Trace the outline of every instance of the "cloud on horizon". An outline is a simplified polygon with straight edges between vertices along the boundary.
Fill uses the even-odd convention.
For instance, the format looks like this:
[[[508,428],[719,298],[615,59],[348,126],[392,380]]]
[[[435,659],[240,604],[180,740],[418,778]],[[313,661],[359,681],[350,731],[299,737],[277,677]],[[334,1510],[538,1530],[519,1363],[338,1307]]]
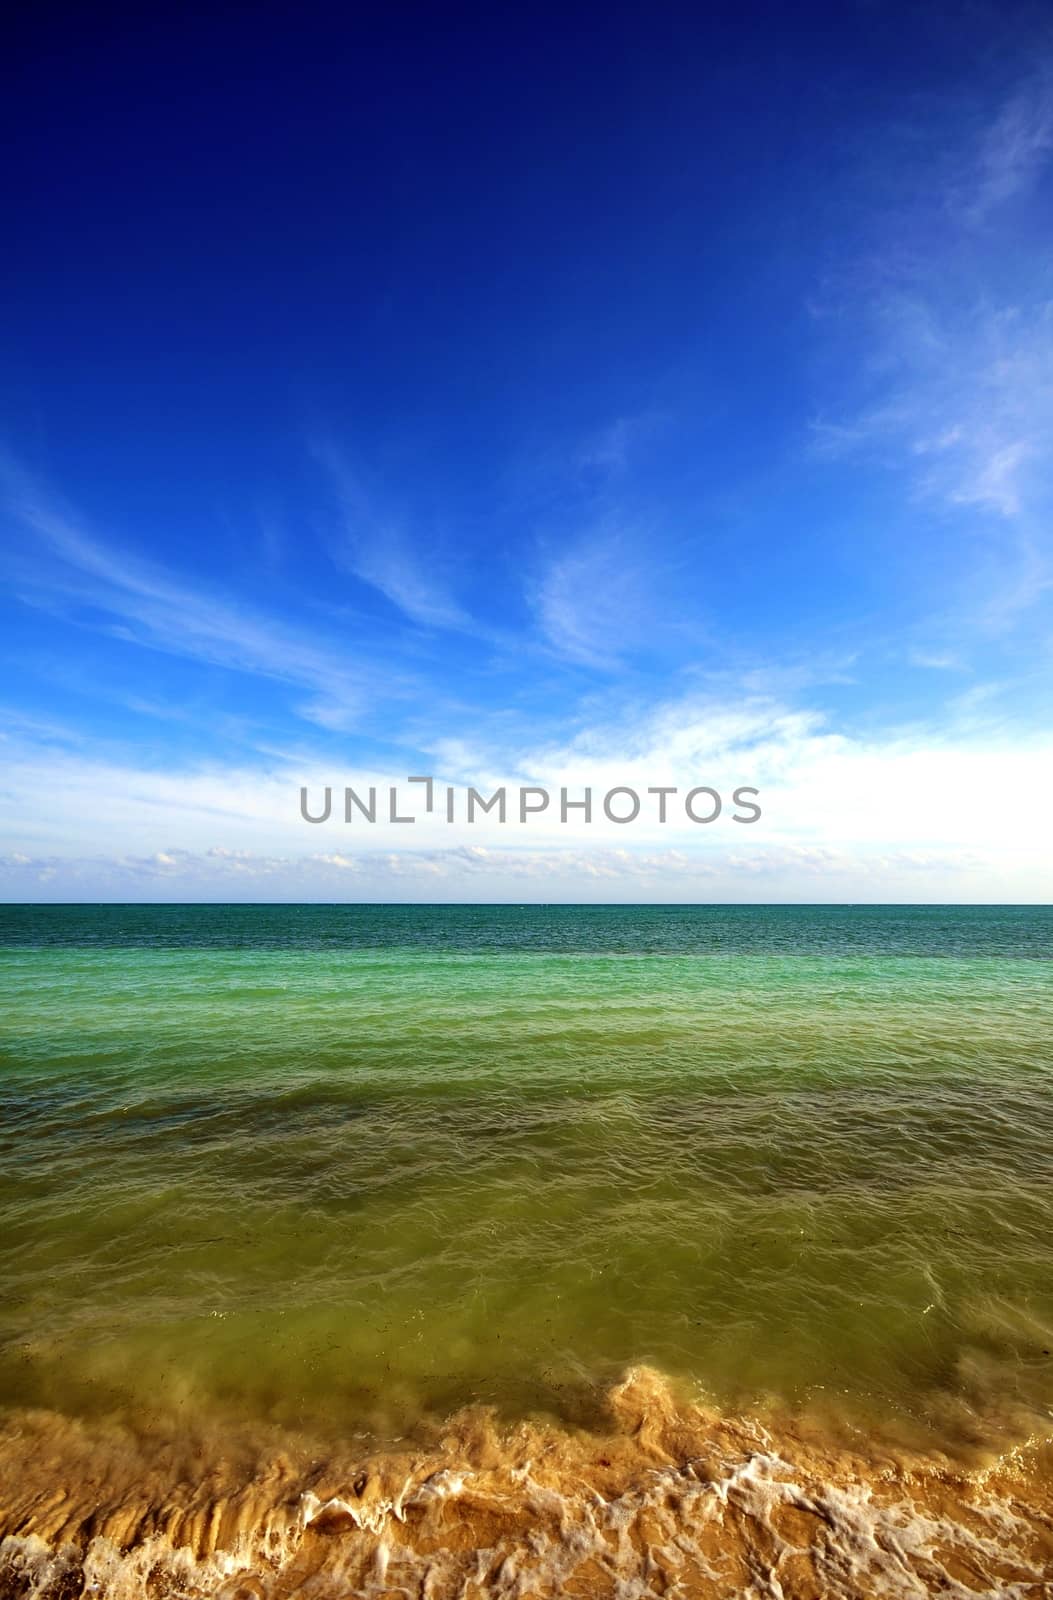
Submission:
[[[753,896],[759,880],[773,898],[793,898],[823,873],[847,896],[927,899],[936,883],[943,898],[998,899],[1008,884],[1023,900],[1053,897],[1053,865],[1046,866],[1048,772],[1053,769],[1053,734],[1022,740],[996,720],[976,720],[974,705],[961,709],[958,726],[905,728],[880,738],[838,732],[817,712],[756,699],[743,703],[681,702],[664,705],[635,723],[585,729],[569,743],[527,751],[434,751],[431,764],[436,782],[456,787],[457,821],[444,822],[441,799],[430,817],[405,771],[274,762],[267,771],[206,766],[160,771],[100,761],[81,749],[37,743],[18,727],[6,735],[5,808],[23,823],[9,829],[2,890],[8,899],[34,883],[72,892],[90,884],[101,897],[118,897],[131,878],[219,897],[237,881],[281,883],[283,897],[329,889],[335,897],[368,898],[393,876],[439,877],[471,898],[501,897],[502,885],[536,880],[541,898],[576,898],[594,883],[650,880],[675,898]],[[521,785],[543,785],[553,794],[550,810],[526,823],[463,818],[467,785],[489,794],[501,784],[513,793]],[[726,800],[725,816],[709,826],[690,822],[676,797],[662,825],[648,787],[675,786],[683,794],[698,783],[716,788]],[[644,803],[637,823],[619,826],[602,815],[601,796],[616,786],[634,787]],[[341,821],[344,783],[364,796],[372,784],[380,796],[378,823]],[[728,820],[733,788],[747,785],[760,790],[762,821],[744,826]],[[326,784],[337,790],[331,820],[311,826],[298,815],[301,784],[316,809]],[[559,793],[565,786],[572,801],[593,789],[593,821],[559,822]],[[402,812],[418,816],[411,826],[385,820],[388,787],[398,785]]]

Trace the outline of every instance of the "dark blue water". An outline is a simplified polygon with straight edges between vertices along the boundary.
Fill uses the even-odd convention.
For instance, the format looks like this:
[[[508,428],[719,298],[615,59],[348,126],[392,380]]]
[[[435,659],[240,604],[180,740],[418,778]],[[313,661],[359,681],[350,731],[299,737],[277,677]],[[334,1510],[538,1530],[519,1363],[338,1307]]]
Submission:
[[[649,955],[802,954],[840,956],[1006,957],[1012,959],[1053,960],[1053,906],[831,906],[827,905],[717,906],[265,905],[208,905],[0,905],[0,947],[118,947],[172,949],[405,949]]]

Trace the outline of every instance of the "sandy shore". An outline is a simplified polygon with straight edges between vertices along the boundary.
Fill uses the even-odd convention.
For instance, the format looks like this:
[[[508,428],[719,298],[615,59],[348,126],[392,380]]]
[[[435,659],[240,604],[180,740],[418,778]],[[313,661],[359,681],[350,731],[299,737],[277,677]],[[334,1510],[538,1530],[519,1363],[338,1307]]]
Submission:
[[[503,1427],[487,1412],[472,1408],[382,1452],[346,1453],[279,1431],[190,1428],[175,1433],[141,1432],[125,1423],[75,1421],[44,1411],[7,1413],[0,1439],[0,1595],[60,1600],[83,1594],[127,1600],[144,1595],[247,1597],[411,1596],[426,1600],[481,1596],[699,1597],[766,1596],[784,1600],[884,1596],[994,1596],[1033,1600],[1053,1594],[1053,1463],[1048,1446],[1032,1443],[971,1463],[894,1448],[834,1442],[800,1423],[731,1419],[701,1406],[679,1404],[658,1374],[637,1368],[607,1396],[608,1423],[597,1431],[570,1431],[542,1422]]]

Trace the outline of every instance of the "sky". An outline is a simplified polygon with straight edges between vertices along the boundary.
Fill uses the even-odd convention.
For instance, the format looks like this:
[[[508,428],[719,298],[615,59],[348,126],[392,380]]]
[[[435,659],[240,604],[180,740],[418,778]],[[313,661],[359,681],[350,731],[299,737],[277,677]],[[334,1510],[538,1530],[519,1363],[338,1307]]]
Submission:
[[[0,119],[4,245],[0,258],[0,899],[19,900],[500,901],[1050,901],[1053,887],[1053,17],[1046,6],[866,3],[830,5],[384,7],[24,8],[10,35]],[[465,817],[467,787],[508,790],[510,817]],[[698,785],[722,795],[718,819],[692,822],[681,796]],[[607,818],[602,796],[627,786],[644,798],[632,823]],[[376,823],[342,809],[345,786],[380,795]],[[519,821],[520,787],[545,787],[550,807]],[[760,819],[734,821],[735,787],[758,791]],[[327,823],[301,817],[301,788],[317,813],[327,785],[335,798]],[[676,788],[664,824],[647,789]],[[560,790],[594,808],[560,817]],[[390,821],[390,787],[414,822]],[[439,785],[428,814],[419,775]]]

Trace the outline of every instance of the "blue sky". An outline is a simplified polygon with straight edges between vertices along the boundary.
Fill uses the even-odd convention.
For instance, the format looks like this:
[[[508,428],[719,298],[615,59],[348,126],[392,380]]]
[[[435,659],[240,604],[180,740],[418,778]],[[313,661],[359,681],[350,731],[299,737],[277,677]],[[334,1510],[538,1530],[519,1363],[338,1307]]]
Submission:
[[[0,458],[0,895],[8,899],[989,900],[1050,898],[1053,328],[1053,27],[1042,7],[872,5],[487,11],[483,8],[230,8],[214,19],[26,14],[15,42],[16,87],[0,108],[6,150]],[[388,784],[425,771],[451,784],[758,786],[765,814],[755,827],[585,824],[308,826],[299,818],[299,785]]]

